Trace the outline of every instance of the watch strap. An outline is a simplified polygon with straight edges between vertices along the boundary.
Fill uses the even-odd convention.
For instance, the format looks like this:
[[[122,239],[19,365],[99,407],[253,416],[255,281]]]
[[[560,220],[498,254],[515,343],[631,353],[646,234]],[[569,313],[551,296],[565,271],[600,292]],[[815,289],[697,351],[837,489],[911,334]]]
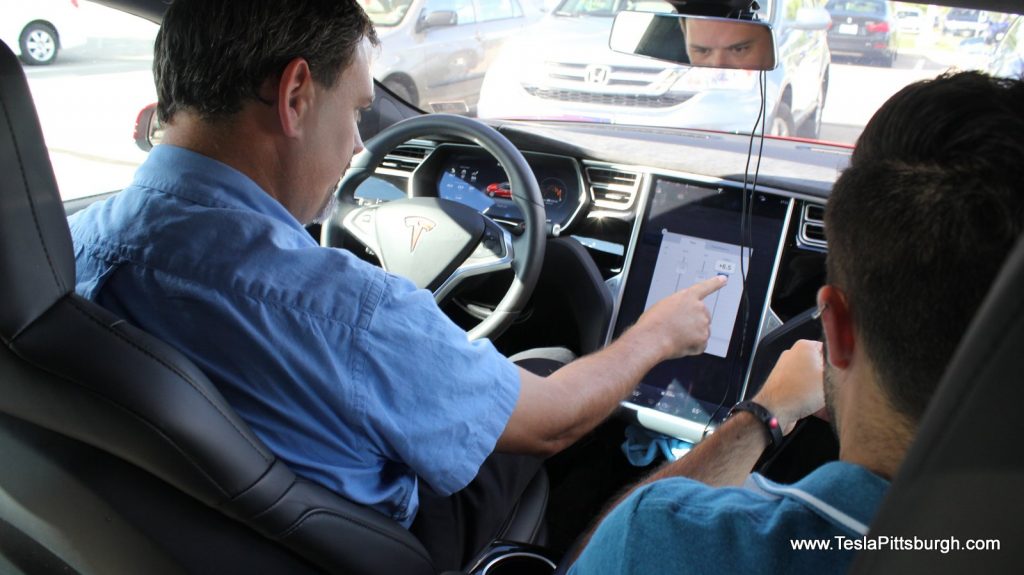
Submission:
[[[768,435],[769,443],[768,448],[781,445],[783,437],[781,427],[776,417],[766,408],[757,402],[751,401],[742,401],[733,406],[729,413],[730,418],[736,413],[742,411],[750,413],[764,425]]]

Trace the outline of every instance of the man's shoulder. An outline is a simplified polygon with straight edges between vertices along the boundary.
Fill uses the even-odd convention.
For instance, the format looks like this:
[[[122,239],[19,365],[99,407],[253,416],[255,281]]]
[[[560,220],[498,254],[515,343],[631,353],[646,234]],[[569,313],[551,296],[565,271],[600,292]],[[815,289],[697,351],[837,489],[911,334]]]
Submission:
[[[766,541],[764,524],[777,508],[777,502],[767,496],[739,488],[715,488],[687,478],[671,478],[657,481],[636,490],[607,516],[571,572],[580,575],[595,573],[736,573],[764,571],[765,556],[775,544]]]
[[[677,529],[688,524],[707,526],[710,522],[736,522],[759,523],[777,511],[780,501],[778,497],[741,487],[713,487],[689,478],[678,477],[660,480],[638,489],[630,498],[633,515],[656,519]]]
[[[196,204],[142,186],[131,186],[116,196],[95,204],[74,216],[69,223],[81,271],[87,260],[102,262],[101,269],[124,268],[149,281],[168,283],[190,291],[202,291],[327,318],[358,321],[350,317],[334,317],[343,310],[351,310],[350,302],[355,298],[366,299],[368,293],[381,293],[390,283],[383,271],[344,250],[322,247],[305,231],[261,213]]]
[[[800,501],[788,496],[748,487],[714,487],[686,478],[669,478],[639,488],[607,517],[582,556],[574,573],[626,572],[631,573],[735,573],[764,571],[798,573],[841,572],[852,558],[852,553],[838,552],[795,551],[794,542],[811,540],[830,541],[838,535],[850,537],[851,533],[825,518]]]
[[[671,478],[655,482],[640,489],[631,497],[633,513],[638,515],[661,516],[662,520],[678,525],[697,523],[704,525],[711,523],[731,524],[730,530],[749,525],[761,529],[775,529],[783,533],[795,533],[805,530],[811,531],[836,530],[855,533],[866,530],[888,486],[887,482],[859,466],[841,462],[832,462],[817,469],[801,480],[791,485],[777,483],[754,473],[742,487],[712,487],[689,478]]]

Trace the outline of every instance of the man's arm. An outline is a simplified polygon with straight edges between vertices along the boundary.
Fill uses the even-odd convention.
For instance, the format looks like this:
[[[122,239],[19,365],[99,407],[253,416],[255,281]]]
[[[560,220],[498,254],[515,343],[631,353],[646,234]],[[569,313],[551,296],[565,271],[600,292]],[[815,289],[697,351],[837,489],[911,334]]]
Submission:
[[[725,284],[725,278],[716,276],[667,297],[645,312],[633,326],[605,349],[572,362],[544,378],[520,369],[521,385],[519,398],[507,425],[497,444],[497,451],[551,455],[570,445],[609,416],[648,371],[663,360],[701,353],[705,348],[710,332],[710,315],[702,300]]]
[[[683,457],[665,465],[648,477],[628,490],[603,513],[601,519],[638,488],[660,479],[675,477],[687,477],[713,486],[742,485],[768,444],[768,437],[763,423],[748,412],[739,412]],[[784,434],[788,434],[799,420],[821,410],[824,404],[823,387],[823,362],[820,342],[801,340],[782,354],[754,401],[767,408],[777,419]],[[577,548],[582,550],[601,520],[598,520]]]
[[[742,485],[769,443],[764,424],[748,412],[738,412],[685,456],[664,466],[645,480],[642,485],[667,477],[687,477],[713,486]],[[753,400],[768,409],[777,419],[784,435],[789,433],[799,420],[819,411],[824,406],[823,385],[823,362],[820,342],[800,340],[790,349],[783,352],[762,388]]]

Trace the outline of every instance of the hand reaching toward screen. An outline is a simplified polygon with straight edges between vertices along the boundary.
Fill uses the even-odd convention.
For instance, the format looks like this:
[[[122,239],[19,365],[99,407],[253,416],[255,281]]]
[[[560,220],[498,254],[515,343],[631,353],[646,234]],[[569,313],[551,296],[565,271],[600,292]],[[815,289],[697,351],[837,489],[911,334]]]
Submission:
[[[637,322],[636,328],[644,330],[666,348],[666,359],[701,354],[706,347],[710,332],[710,313],[703,300],[710,295],[724,286],[727,280],[724,276],[715,276],[674,293],[658,302],[644,313]]]
[[[822,343],[816,341],[800,340],[788,350],[784,351],[754,400],[770,410],[778,420],[784,434],[788,434],[799,420],[815,413],[824,407]]]

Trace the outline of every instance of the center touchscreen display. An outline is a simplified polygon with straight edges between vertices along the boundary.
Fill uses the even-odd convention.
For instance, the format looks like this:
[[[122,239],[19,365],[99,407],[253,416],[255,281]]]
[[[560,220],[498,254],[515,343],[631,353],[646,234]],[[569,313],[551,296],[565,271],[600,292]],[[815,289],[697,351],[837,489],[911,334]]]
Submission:
[[[655,182],[632,253],[614,330],[616,337],[636,321],[642,312],[664,297],[714,275],[727,275],[728,284],[704,301],[711,313],[711,334],[706,350],[702,355],[663,362],[645,376],[625,405],[636,410],[645,426],[694,441],[709,423],[721,421],[732,405],[739,401],[765,306],[790,199],[756,192],[747,202],[748,223],[743,227],[743,194],[741,189],[660,179]],[[655,422],[642,420],[656,411]]]

